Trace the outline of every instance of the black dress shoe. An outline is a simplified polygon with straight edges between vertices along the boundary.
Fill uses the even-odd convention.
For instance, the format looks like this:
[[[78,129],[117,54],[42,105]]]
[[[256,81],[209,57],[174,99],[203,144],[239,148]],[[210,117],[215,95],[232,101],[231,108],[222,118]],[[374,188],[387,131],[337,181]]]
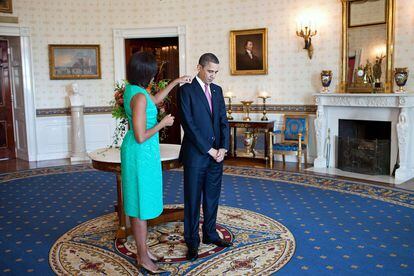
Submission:
[[[229,241],[223,240],[225,239],[217,239],[219,240],[211,241],[203,241],[204,244],[213,244],[219,247],[229,247],[233,246],[233,243]]]
[[[186,255],[186,259],[190,261],[195,261],[198,257],[198,248],[194,247],[188,247],[188,251]]]

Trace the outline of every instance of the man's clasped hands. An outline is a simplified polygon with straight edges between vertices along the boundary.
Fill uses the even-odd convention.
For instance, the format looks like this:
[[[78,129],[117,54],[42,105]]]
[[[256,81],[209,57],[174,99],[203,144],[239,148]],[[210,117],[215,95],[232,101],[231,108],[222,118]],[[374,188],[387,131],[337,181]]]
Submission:
[[[214,158],[217,163],[218,163],[222,162],[225,156],[226,151],[227,150],[223,148],[217,149],[219,150],[212,148],[207,152],[211,155],[210,156]]]

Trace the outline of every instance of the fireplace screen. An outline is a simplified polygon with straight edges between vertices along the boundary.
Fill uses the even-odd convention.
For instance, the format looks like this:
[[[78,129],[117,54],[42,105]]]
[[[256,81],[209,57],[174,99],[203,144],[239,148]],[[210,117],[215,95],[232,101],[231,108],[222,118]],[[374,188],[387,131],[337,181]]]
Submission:
[[[339,125],[337,150],[337,160],[338,168],[347,171],[365,174],[378,175],[390,175],[390,170],[391,122],[356,120],[345,120],[339,119]]]
[[[372,140],[352,138],[347,137],[345,138],[338,137],[338,168],[342,170],[365,174],[376,175],[390,175],[390,140]]]

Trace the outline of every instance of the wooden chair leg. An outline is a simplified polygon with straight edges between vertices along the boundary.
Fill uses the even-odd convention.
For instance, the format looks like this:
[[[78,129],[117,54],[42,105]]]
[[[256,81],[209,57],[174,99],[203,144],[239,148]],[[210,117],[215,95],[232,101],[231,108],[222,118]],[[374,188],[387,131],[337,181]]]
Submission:
[[[282,158],[283,164],[285,167],[285,155],[283,153]]]
[[[300,172],[301,168],[301,164],[302,150],[302,133],[299,133],[298,136],[298,150],[297,154],[298,162],[298,169]]]
[[[307,162],[308,164],[307,159],[307,151],[305,151],[304,154],[304,163],[305,161],[304,166],[306,170],[307,167]]]
[[[269,168],[273,168],[273,164],[274,160],[273,153],[270,151],[268,155],[268,159],[267,161],[269,165]]]
[[[273,141],[271,133],[269,133],[268,138],[268,159],[270,168],[273,168],[274,157],[273,152]]]

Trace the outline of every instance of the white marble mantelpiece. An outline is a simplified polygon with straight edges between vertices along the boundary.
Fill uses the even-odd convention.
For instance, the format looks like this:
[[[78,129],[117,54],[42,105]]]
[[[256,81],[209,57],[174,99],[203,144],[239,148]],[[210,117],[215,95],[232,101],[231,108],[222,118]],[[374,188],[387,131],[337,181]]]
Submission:
[[[395,108],[408,107],[414,107],[414,94],[353,94],[325,94],[321,93],[319,94],[315,94],[315,99],[316,105],[331,106],[341,106],[364,107],[391,107]]]
[[[397,153],[399,153],[399,160],[400,168],[396,170],[395,179],[396,185],[414,177],[414,139],[414,94],[315,94],[315,102],[318,107],[317,112],[317,117],[315,121],[315,126],[317,145],[317,157],[314,163],[314,168],[326,168],[327,164],[327,159],[325,153],[325,143],[327,135],[327,129],[330,129],[331,139],[331,150],[329,167],[337,168],[337,162],[336,158],[337,154],[335,138],[338,134],[338,129],[339,119],[362,120],[383,121],[387,121],[391,122],[391,154],[390,171],[392,172],[397,159]]]

